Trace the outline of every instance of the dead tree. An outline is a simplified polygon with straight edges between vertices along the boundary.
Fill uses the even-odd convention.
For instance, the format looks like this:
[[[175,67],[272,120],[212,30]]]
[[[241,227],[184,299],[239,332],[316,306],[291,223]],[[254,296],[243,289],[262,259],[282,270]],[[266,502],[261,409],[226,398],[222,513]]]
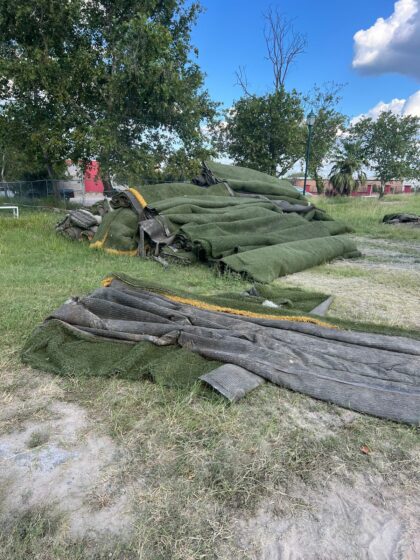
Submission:
[[[307,45],[307,40],[306,35],[302,34],[294,29],[292,20],[290,20],[276,9],[270,8],[264,15],[266,22],[264,34],[267,50],[267,58],[272,64],[274,79],[274,87],[276,92],[283,87],[288,73],[292,65],[297,57],[305,52]]]
[[[247,97],[252,95],[249,90],[248,79],[247,79],[245,67],[242,66],[241,65],[235,73],[236,77],[236,85],[239,85],[242,89],[244,93]]]

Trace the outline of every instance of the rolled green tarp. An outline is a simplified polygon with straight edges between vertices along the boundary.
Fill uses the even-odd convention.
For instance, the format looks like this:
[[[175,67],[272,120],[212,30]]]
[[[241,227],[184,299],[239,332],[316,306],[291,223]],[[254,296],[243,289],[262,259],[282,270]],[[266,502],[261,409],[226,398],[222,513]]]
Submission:
[[[254,250],[231,255],[220,260],[225,266],[234,271],[249,276],[260,282],[268,283],[279,277],[298,272],[324,263],[340,256],[356,256],[360,255],[354,242],[344,236],[330,236],[330,237],[302,240],[259,248]]]
[[[102,249],[109,253],[133,256],[137,254],[139,237],[138,233],[139,227],[139,221],[138,214],[130,208],[118,208],[118,209],[105,215],[97,231],[90,244],[90,248],[95,249]]]
[[[273,195],[279,197],[283,195],[288,199],[299,201],[300,204],[304,204],[308,201],[295,189],[291,185],[288,181],[283,182],[279,181],[279,184],[272,184],[261,181],[251,181],[229,180],[228,183],[230,188],[235,192],[252,193],[260,194],[268,196]]]

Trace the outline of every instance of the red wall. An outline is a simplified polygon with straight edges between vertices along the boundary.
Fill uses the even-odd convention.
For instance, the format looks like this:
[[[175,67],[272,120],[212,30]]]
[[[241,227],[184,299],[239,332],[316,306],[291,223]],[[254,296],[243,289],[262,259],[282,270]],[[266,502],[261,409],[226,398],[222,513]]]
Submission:
[[[85,189],[86,192],[96,192],[103,193],[104,189],[103,183],[99,176],[99,162],[95,161],[91,161],[86,168],[84,175],[84,179]]]

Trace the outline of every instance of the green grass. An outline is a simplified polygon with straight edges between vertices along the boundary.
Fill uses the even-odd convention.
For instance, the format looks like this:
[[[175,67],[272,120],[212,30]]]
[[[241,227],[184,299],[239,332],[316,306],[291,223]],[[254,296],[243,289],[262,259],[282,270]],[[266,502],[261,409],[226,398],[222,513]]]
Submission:
[[[0,537],[0,560],[49,560],[53,559],[62,560],[135,560],[135,556],[123,546],[114,546],[112,552],[106,542],[99,546],[87,540],[75,541],[65,539],[61,532],[64,520],[62,514],[49,508],[43,507],[29,510],[22,514],[11,517],[9,521],[3,525]]]
[[[49,438],[49,434],[47,432],[41,431],[35,430],[37,431],[32,432],[27,442],[27,447],[31,449],[34,448],[39,447],[43,445],[47,442]]]
[[[157,280],[170,286],[198,293],[210,294],[220,291],[235,291],[249,285],[232,275],[221,276],[201,265],[187,267],[172,265],[166,269],[152,260],[146,261],[131,257],[108,255],[101,251],[92,250],[85,244],[72,242],[54,234],[54,225],[60,217],[57,213],[29,211],[23,211],[20,220],[0,216],[0,259],[2,263],[0,274],[1,295],[2,305],[0,309],[0,331],[5,334],[1,342],[6,346],[20,345],[25,337],[37,322],[41,322],[49,312],[71,296],[84,294],[100,286],[101,280],[108,274],[114,271],[118,271],[147,280]]]
[[[94,494],[84,497],[94,512],[124,492],[132,509],[132,526],[127,538],[93,539],[73,538],[68,535],[66,515],[49,507],[0,515],[0,560],[128,559],[163,560],[255,558],[251,552],[240,550],[234,538],[237,520],[245,519],[267,503],[275,503],[278,515],[290,517],[312,507],[295,489],[318,486],[337,477],[351,485],[354,472],[413,494],[419,482],[415,451],[418,446],[418,433],[414,428],[350,412],[266,383],[238,404],[230,405],[224,399],[199,385],[187,390],[163,388],[146,381],[76,377],[60,378],[22,368],[17,354],[30,331],[69,296],[89,293],[108,272],[119,271],[151,281],[164,282],[174,288],[208,294],[243,290],[248,284],[234,276],[220,276],[204,266],[162,268],[156,262],[108,255],[56,236],[52,228],[60,215],[51,212],[24,210],[19,220],[0,215],[0,279],[1,291],[0,324],[2,351],[0,358],[0,408],[9,411],[0,422],[0,434],[18,433],[32,421],[54,423],[54,419],[47,406],[59,400],[79,405],[88,411],[91,432],[111,437],[118,449],[110,478],[99,482]],[[406,196],[374,200],[316,200],[334,217],[350,222],[359,236],[367,235],[389,239],[420,240],[420,231],[380,225],[379,221],[386,212],[403,211],[420,212],[420,197]],[[368,281],[370,272],[361,268],[325,267],[319,273],[344,279],[357,273],[361,280]],[[26,448],[35,450],[53,441],[54,429],[47,440],[39,429],[25,441]],[[404,281],[396,278],[383,285],[389,290],[402,289]],[[359,451],[364,444],[372,450],[368,456]]]
[[[312,199],[316,205],[324,209],[335,219],[344,221],[354,228],[357,234],[368,235],[387,239],[420,240],[420,228],[415,229],[405,226],[401,227],[383,224],[382,220],[385,215],[391,213],[403,212],[412,213],[420,215],[420,194],[409,194],[407,195],[397,195],[387,196],[382,199],[366,197],[349,197],[337,198],[317,197]]]

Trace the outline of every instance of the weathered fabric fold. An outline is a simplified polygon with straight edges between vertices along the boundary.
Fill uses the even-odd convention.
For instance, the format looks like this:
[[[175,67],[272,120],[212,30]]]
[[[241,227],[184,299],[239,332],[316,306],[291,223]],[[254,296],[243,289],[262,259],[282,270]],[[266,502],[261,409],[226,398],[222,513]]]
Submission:
[[[276,384],[338,405],[389,419],[415,424],[420,423],[420,342],[409,338],[340,330],[311,316],[283,316],[276,310],[261,308],[261,313],[212,305],[204,301],[138,287],[118,277],[107,282],[107,287],[97,290],[90,295],[65,304],[50,315],[42,326],[35,330],[25,346],[22,356],[25,362],[58,373],[73,373],[76,367],[89,374],[128,371],[134,377],[157,371],[167,379],[171,374],[171,348],[181,349],[188,365],[186,377],[191,380],[222,363],[237,366]],[[173,364],[174,374],[182,384],[182,368]],[[188,359],[190,353],[199,355],[195,362]],[[120,349],[125,343],[127,356]],[[155,366],[150,363],[152,353]],[[112,356],[111,345],[116,353]],[[83,347],[85,355],[79,354]],[[208,359],[213,366],[209,369]]]

